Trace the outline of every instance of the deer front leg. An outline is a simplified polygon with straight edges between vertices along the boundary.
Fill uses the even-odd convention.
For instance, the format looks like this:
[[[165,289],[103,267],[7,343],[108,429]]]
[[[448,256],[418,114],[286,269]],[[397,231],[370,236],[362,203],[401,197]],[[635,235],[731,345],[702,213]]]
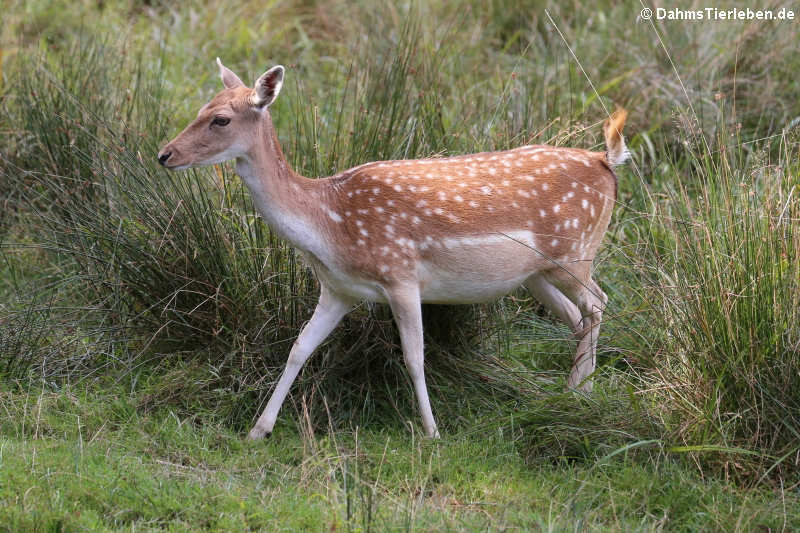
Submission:
[[[439,435],[432,412],[425,380],[424,369],[424,355],[423,332],[421,309],[421,301],[418,286],[403,286],[389,291],[388,297],[390,306],[399,330],[405,362],[413,384],[421,413],[424,431],[427,437],[438,439]]]
[[[279,411],[287,395],[290,388],[301,368],[314,351],[328,336],[341,320],[345,314],[353,308],[353,302],[329,291],[325,285],[321,285],[320,299],[310,320],[302,330],[291,349],[286,366],[268,402],[266,407],[247,437],[251,440],[258,440],[272,432]]]

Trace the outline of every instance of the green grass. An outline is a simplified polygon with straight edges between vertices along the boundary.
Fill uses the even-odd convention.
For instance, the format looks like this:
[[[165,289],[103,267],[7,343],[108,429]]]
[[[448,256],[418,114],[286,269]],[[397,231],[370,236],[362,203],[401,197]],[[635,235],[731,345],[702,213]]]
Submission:
[[[401,429],[361,428],[332,432],[310,433],[301,426],[286,425],[266,442],[251,443],[213,419],[213,412],[184,417],[162,408],[142,415],[138,406],[142,398],[113,386],[98,391],[75,388],[59,392],[2,393],[1,405],[4,415],[0,448],[0,531],[156,530],[183,531],[239,531],[246,530],[301,531],[469,530],[478,529],[506,530],[737,531],[796,529],[800,524],[797,495],[764,489],[731,491],[725,481],[701,478],[694,468],[657,452],[636,459],[633,449],[593,464],[568,463],[530,464],[513,434],[450,433],[438,442],[420,441]]]
[[[177,10],[157,2],[11,2],[0,30],[0,518],[0,531],[145,530],[585,530],[788,531],[800,527],[800,395],[800,227],[798,129],[796,33],[791,24],[719,22],[689,24],[636,22],[640,4],[546,4],[532,0],[409,3],[339,2],[253,4],[236,0],[198,0]],[[542,142],[601,149],[600,122],[617,103],[629,108],[628,141],[634,160],[619,172],[619,200],[594,276],[610,298],[601,332],[595,393],[587,396],[563,390],[575,341],[522,290],[486,307],[425,306],[426,370],[434,410],[444,439],[424,441],[391,314],[382,306],[362,306],[349,316],[306,366],[288,399],[272,440],[252,445],[242,438],[265,403],[298,330],[312,313],[317,283],[291,250],[265,228],[231,165],[171,174],[156,165],[155,154],[219,88],[215,56],[250,81],[276,62],[287,66],[286,84],[271,113],[288,159],[298,172],[317,178],[369,160],[466,153]]]

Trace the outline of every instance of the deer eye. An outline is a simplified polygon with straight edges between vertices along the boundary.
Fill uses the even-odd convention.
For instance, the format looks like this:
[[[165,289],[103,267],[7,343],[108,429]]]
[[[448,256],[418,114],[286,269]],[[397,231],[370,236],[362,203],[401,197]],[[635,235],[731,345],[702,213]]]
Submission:
[[[230,118],[219,116],[217,116],[212,120],[211,124],[214,125],[221,126],[225,126],[229,124],[230,122]]]

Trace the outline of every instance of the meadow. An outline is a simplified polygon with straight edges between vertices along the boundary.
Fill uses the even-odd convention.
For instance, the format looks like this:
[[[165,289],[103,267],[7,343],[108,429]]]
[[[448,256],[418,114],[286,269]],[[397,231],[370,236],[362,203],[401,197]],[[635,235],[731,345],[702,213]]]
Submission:
[[[179,4],[141,0],[12,0],[4,6],[0,43],[0,531],[790,531],[800,529],[800,59],[797,21],[644,21],[641,3],[513,0],[394,2],[193,0]],[[296,172],[319,178],[367,161],[472,153],[538,143],[602,150],[601,123],[618,104],[629,110],[626,137],[633,161],[618,170],[619,192],[614,217],[595,265],[595,278],[610,298],[600,335],[594,393],[582,394],[564,389],[575,345],[570,332],[522,290],[481,306],[425,306],[426,374],[441,440],[425,440],[390,312],[383,305],[360,305],[313,356],[292,388],[271,439],[253,444],[244,438],[283,368],[290,346],[315,305],[319,286],[294,251],[265,227],[231,164],[171,173],[158,166],[156,154],[220,88],[216,56],[249,83],[275,63],[287,66],[283,92],[270,111],[285,153]]]

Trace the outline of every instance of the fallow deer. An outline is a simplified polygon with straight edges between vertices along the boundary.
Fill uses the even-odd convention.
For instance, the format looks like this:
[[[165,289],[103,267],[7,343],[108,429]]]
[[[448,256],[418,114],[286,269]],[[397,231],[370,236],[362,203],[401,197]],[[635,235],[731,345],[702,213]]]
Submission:
[[[292,170],[284,157],[268,111],[281,89],[285,69],[278,65],[266,71],[250,89],[217,58],[224,89],[199,111],[196,119],[158,153],[158,161],[171,171],[236,160],[236,171],[252,194],[254,203],[268,225],[302,253],[320,282],[320,297],[314,313],[291,348],[285,368],[261,416],[248,435],[257,440],[272,432],[280,407],[305,361],[355,305],[364,300],[389,304],[399,330],[404,358],[414,387],[426,436],[439,436],[425,385],[421,303],[468,304],[496,299],[523,284],[550,311],[568,325],[579,340],[567,386],[591,391],[599,326],[607,297],[591,276],[592,264],[609,223],[616,196],[617,181],[613,168],[630,157],[621,133],[627,112],[619,110],[603,123],[606,152],[534,144],[504,151],[424,159],[369,162],[323,179],[307,179]]]

